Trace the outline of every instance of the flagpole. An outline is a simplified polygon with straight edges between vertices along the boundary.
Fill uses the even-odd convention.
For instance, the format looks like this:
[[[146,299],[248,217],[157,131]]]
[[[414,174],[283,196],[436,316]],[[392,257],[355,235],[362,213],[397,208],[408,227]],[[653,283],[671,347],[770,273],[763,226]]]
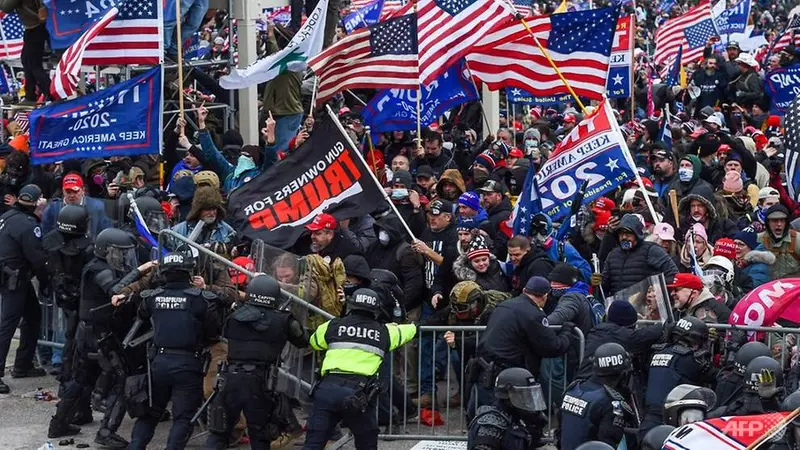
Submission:
[[[313,113],[317,95],[317,89],[318,77],[314,74],[314,79],[312,91],[312,96],[308,115],[309,117],[313,117]]]
[[[370,176],[383,196],[384,200],[389,204],[390,209],[394,212],[407,233],[414,241],[416,238],[412,231],[399,212],[375,174],[371,171],[367,170]],[[364,157],[350,137],[330,107],[330,105],[325,105],[329,116],[334,122],[346,140],[353,150],[353,152],[362,163],[365,168],[369,167],[364,158]]]
[[[577,103],[584,115],[588,114],[584,105],[562,73],[550,56],[548,52],[541,43],[523,17],[518,12],[516,17],[522,24],[540,50],[546,58],[568,90],[570,94],[574,97]]]
[[[481,107],[481,114],[487,129],[491,132],[491,126],[486,115],[484,105],[482,100],[481,93],[478,89],[472,73],[471,69],[467,60],[465,58],[464,62],[470,75],[470,80],[476,93],[479,103]]]
[[[632,4],[634,13],[631,16],[631,29],[628,30],[630,42],[629,41],[630,53],[629,86],[630,92],[630,112],[631,122],[633,122],[635,118],[635,97],[634,93],[635,85],[635,61],[634,57],[635,53],[635,37],[634,39],[637,24],[636,9],[636,0],[633,0]]]
[[[181,21],[182,19],[180,6],[181,0],[176,0],[176,34],[177,56],[178,85],[179,97],[178,99],[179,103],[179,118],[184,120],[184,110],[183,87],[183,58],[181,28]],[[183,130],[180,135],[183,135]]]
[[[160,91],[160,97],[161,101],[159,106],[162,113],[159,116],[159,131],[163,137],[164,107],[164,84],[165,80],[164,59],[164,32],[163,25],[164,11],[163,2],[160,0],[155,0],[157,11],[159,34],[159,59],[161,82],[159,87]],[[159,189],[164,190],[166,186],[165,181],[165,170],[164,145],[159,146],[159,162],[158,166],[159,174]],[[127,75],[130,80],[130,66],[126,66]]]
[[[422,148],[421,122],[421,102],[422,88],[423,87],[419,86],[417,92],[416,106],[417,138],[417,151],[419,152]]]

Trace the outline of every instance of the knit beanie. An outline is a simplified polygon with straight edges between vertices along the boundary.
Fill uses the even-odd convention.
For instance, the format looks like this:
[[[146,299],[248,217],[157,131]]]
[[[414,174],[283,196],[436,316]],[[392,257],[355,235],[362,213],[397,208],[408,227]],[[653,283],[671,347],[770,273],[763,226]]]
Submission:
[[[751,250],[755,249],[758,245],[758,234],[754,228],[750,227],[747,227],[740,231],[734,236],[734,240],[738,240],[746,244]]]
[[[480,224],[472,217],[459,217],[457,220],[457,231],[470,231],[474,229],[478,229]]]
[[[481,208],[480,203],[480,197],[474,191],[469,191],[462,194],[458,199],[458,204],[463,205],[478,212]]]
[[[740,173],[736,171],[732,170],[726,173],[723,182],[723,188],[725,192],[732,193],[737,193],[743,190],[743,182]]]
[[[706,230],[703,225],[699,223],[695,223],[687,232],[685,236],[685,241],[688,242],[693,230],[696,237],[701,237],[708,243],[708,238]]]
[[[616,300],[611,303],[608,309],[607,315],[608,321],[617,325],[624,327],[631,326],[635,324],[638,318],[636,310],[629,302],[622,300]]]
[[[549,281],[560,283],[567,286],[572,286],[581,279],[581,275],[577,268],[567,263],[558,263],[551,271],[549,275]]]
[[[490,256],[490,251],[483,235],[476,235],[471,241],[468,248],[467,253],[467,257],[471,260],[479,257],[486,256]]]
[[[732,260],[736,258],[736,246],[733,239],[727,238],[720,238],[715,242],[713,250],[713,256],[722,256]]]
[[[494,158],[489,154],[484,152],[476,156],[474,161],[474,165],[480,166],[484,168],[489,172],[493,171],[496,165]]]

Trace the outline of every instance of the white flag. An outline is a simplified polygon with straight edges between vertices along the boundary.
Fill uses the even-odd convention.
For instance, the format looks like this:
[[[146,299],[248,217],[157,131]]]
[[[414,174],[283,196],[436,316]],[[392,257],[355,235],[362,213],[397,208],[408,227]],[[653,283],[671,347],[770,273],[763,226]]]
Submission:
[[[232,90],[245,88],[269,81],[288,70],[298,72],[305,70],[307,66],[307,61],[321,52],[323,46],[328,0],[320,0],[301,28],[295,35],[285,48],[264,58],[257,61],[244,69],[233,69],[230,75],[225,76],[220,79],[221,88]]]

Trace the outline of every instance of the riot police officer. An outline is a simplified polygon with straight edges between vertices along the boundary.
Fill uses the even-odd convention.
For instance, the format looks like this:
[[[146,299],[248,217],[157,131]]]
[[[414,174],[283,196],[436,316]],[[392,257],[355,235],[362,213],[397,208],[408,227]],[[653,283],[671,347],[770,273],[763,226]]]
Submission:
[[[686,424],[701,421],[705,419],[709,411],[715,407],[716,401],[716,396],[713,391],[707,388],[686,384],[682,384],[673,389],[667,396],[664,407],[664,422],[673,427],[679,427]]]
[[[259,275],[252,279],[246,289],[245,303],[237,308],[227,319],[224,334],[228,341],[228,368],[220,373],[216,396],[209,408],[209,429],[212,434],[209,442],[214,448],[223,449],[228,446],[228,439],[243,410],[245,416],[252,449],[268,449],[273,438],[268,431],[268,424],[274,408],[273,394],[281,353],[287,340],[300,349],[308,346],[308,334],[302,325],[289,312],[277,309],[283,300],[279,283],[271,276]]]
[[[728,406],[733,400],[739,396],[742,391],[744,373],[749,363],[758,356],[771,356],[769,348],[762,342],[753,341],[755,342],[748,342],[741,346],[734,357],[734,361],[729,370],[722,370],[718,376],[715,393],[719,402],[718,406]]]
[[[378,427],[374,400],[377,393],[377,373],[385,355],[409,341],[417,334],[416,324],[382,324],[376,320],[380,306],[385,300],[380,299],[378,292],[362,288],[355,291],[347,300],[347,315],[342,318],[336,318],[320,325],[310,339],[310,345],[316,350],[326,352],[321,369],[321,378],[312,391],[313,405],[307,424],[305,450],[320,450],[324,448],[336,425],[341,421],[353,432],[356,449],[377,449]]]
[[[80,288],[81,272],[94,256],[94,250],[92,240],[88,232],[89,215],[85,207],[77,205],[66,205],[59,211],[54,229],[43,236],[42,244],[48,255],[47,268],[51,278],[51,287],[55,300],[56,305],[63,311],[66,319],[66,328],[62,371],[63,377],[70,377],[75,332],[78,326],[78,308],[80,297]],[[91,420],[91,411],[88,407],[81,412],[82,417],[78,422],[87,423]]]
[[[644,437],[641,446],[641,450],[662,450],[663,446],[666,442],[668,437],[676,428],[669,425],[660,425],[651,429]]]
[[[217,295],[209,291],[191,286],[194,260],[189,253],[175,253],[164,254],[158,268],[165,285],[141,293],[142,301],[139,310],[139,317],[152,323],[154,333],[150,350],[151,360],[150,365],[152,385],[151,411],[143,416],[138,417],[133,429],[129,450],[145,449],[152,438],[160,418],[171,399],[173,423],[168,437],[167,448],[174,449],[184,448],[192,432],[191,418],[203,402],[202,384],[205,373],[202,357],[202,350],[206,344],[220,334],[221,322],[217,306]]]
[[[575,381],[569,386],[563,398],[560,410],[561,450],[574,450],[588,440],[599,440],[616,448],[625,435],[625,428],[636,427],[635,414],[620,391],[624,386],[632,369],[631,357],[619,343],[607,343],[600,346],[594,353],[592,375],[589,379]],[[628,441],[628,446],[632,447],[631,436]]]
[[[701,320],[692,316],[687,316],[680,319],[672,328],[669,340],[666,344],[660,344],[653,347],[656,351],[650,362],[649,375],[645,399],[646,414],[640,427],[639,435],[640,439],[652,428],[663,423],[664,403],[670,391],[680,384],[704,385],[713,381],[716,376],[716,372],[711,363],[711,357],[708,351],[701,349],[707,342],[709,333],[706,324]]]
[[[782,439],[781,442],[774,444],[770,447],[770,450],[800,450],[800,418],[794,418],[787,427]],[[790,413],[800,407],[800,391],[796,391],[787,397],[786,398],[781,405],[781,411]]]
[[[3,381],[5,362],[10,348],[11,340],[18,326],[20,330],[20,342],[17,350],[12,377],[17,378],[41,376],[47,374],[40,368],[34,368],[33,363],[41,322],[41,310],[31,280],[34,275],[38,278],[39,282],[46,285],[50,281],[45,268],[47,256],[41,245],[42,232],[39,218],[33,213],[43,194],[37,185],[30,184],[23,187],[17,197],[17,203],[0,217],[0,295],[2,303],[0,310],[0,363],[0,394],[8,394],[11,390]]]
[[[98,235],[94,247],[94,258],[84,267],[81,276],[78,316],[80,321],[76,332],[74,359],[71,377],[60,386],[60,401],[50,423],[48,437],[54,438],[77,433],[76,428],[68,424],[76,411],[88,403],[98,378],[103,372],[108,378],[108,383],[111,387],[107,399],[107,407],[95,440],[98,444],[114,448],[125,448],[128,442],[116,433],[125,414],[123,390],[125,379],[129,370],[119,343],[121,330],[117,327],[110,302],[114,286],[135,263],[135,239],[131,234],[115,228],[107,228]],[[100,354],[100,359],[95,358],[94,354]]]
[[[780,406],[783,396],[783,373],[779,362],[768,356],[760,356],[755,358],[748,364],[743,377],[743,393],[726,407],[723,414],[719,409],[714,413],[726,416],[737,415],[749,415],[780,411]]]
[[[546,405],[542,392],[541,386],[529,371],[523,368],[511,368],[501,371],[496,380],[495,387],[495,401],[490,405],[485,405],[478,408],[477,414],[474,419],[470,422],[468,432],[468,449],[473,450],[524,450],[533,447],[534,438],[530,432],[530,424],[525,422],[525,418],[546,409]]]

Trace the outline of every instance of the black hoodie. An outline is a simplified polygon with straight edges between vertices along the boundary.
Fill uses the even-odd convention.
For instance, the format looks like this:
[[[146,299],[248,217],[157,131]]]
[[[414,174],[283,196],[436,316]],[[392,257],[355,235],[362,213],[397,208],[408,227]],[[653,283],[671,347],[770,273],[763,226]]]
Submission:
[[[445,228],[439,231],[434,231],[428,228],[423,232],[420,238],[423,242],[435,252],[443,256],[444,259],[442,264],[438,266],[428,258],[425,258],[424,272],[426,285],[429,289],[429,295],[426,301],[430,301],[430,297],[434,294],[438,293],[442,294],[444,301],[439,302],[438,307],[439,308],[446,304],[451,290],[455,283],[455,279],[453,275],[453,264],[458,256],[458,237],[455,223],[452,223]]]
[[[392,272],[398,277],[399,285],[403,291],[403,301],[406,312],[420,305],[425,291],[423,272],[423,257],[414,251],[406,239],[407,235],[400,222],[394,214],[389,214],[374,223],[375,233],[379,238],[368,250],[367,258],[371,269],[384,269]],[[385,231],[389,236],[389,244],[384,246],[380,241],[381,231]]]
[[[494,254],[501,260],[505,260],[507,255],[507,244],[509,237],[499,229],[501,223],[507,220],[510,216],[513,209],[509,198],[505,197],[497,206],[487,209],[488,221],[487,226],[490,226],[494,244]]]
[[[511,281],[512,295],[519,296],[530,278],[534,276],[540,276],[548,279],[551,271],[555,266],[555,262],[549,257],[546,251],[537,244],[534,244],[529,251],[522,259],[519,264],[514,270],[512,274]]]

